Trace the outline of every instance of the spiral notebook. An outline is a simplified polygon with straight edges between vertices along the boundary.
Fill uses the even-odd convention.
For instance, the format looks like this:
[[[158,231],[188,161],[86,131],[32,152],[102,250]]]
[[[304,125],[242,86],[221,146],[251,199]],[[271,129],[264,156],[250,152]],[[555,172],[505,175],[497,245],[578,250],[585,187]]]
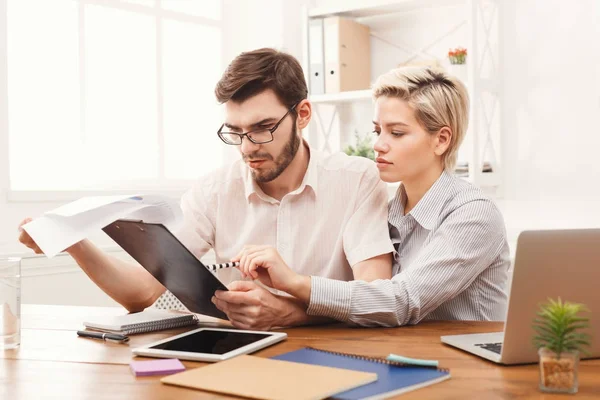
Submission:
[[[379,358],[375,358],[346,353],[332,352],[308,347],[271,358],[278,360],[340,368],[377,374],[377,381],[349,390],[337,394],[331,398],[342,400],[365,399],[384,399],[441,382],[450,378],[450,372],[446,369],[408,365]]]
[[[101,317],[95,318],[93,321],[83,322],[87,329],[96,330],[105,332],[118,333],[126,335],[140,333],[156,331],[193,325],[199,324],[195,314],[188,314],[174,313],[167,311],[150,309],[141,312],[128,314],[120,316],[113,316]]]

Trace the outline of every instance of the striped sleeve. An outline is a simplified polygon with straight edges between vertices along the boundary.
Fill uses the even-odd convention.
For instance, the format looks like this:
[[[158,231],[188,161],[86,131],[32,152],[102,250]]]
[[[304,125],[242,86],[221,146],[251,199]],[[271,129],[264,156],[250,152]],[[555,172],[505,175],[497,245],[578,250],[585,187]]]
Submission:
[[[390,280],[340,282],[315,277],[311,277],[311,294],[307,314],[325,316],[364,326],[397,326],[417,323],[445,302],[455,297],[467,288],[479,274],[489,267],[502,251],[505,236],[503,220],[501,214],[491,202],[486,200],[477,200],[466,203],[450,213],[434,233],[432,238],[420,251],[409,269],[396,275]],[[483,295],[481,298],[469,298],[468,302],[477,302],[488,297]]]

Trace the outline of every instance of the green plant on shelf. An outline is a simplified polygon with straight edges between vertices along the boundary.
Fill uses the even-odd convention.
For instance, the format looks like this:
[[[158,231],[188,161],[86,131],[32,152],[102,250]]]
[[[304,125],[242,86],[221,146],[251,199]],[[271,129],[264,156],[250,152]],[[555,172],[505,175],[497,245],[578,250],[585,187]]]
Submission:
[[[362,136],[357,133],[355,133],[356,142],[354,146],[349,145],[343,150],[347,155],[364,157],[375,161],[375,153],[373,149],[372,136],[368,134]]]

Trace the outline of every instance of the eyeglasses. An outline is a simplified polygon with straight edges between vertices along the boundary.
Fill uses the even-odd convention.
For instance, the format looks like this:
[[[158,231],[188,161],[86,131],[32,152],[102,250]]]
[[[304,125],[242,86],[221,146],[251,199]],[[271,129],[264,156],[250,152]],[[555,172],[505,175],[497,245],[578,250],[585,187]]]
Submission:
[[[290,107],[284,116],[271,128],[262,128],[244,133],[239,133],[227,131],[222,131],[224,124],[220,127],[217,133],[221,140],[228,145],[241,145],[244,137],[247,137],[252,143],[259,144],[269,143],[273,141],[273,134],[275,131],[287,116],[299,103],[297,103]]]

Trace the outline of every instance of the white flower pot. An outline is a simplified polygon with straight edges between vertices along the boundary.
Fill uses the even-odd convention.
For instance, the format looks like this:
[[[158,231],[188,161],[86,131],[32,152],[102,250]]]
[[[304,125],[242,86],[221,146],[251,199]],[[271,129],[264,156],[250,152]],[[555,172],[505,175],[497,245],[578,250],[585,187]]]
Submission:
[[[468,71],[467,64],[450,64],[449,69],[449,74],[454,76],[464,83],[466,85],[468,85]]]

